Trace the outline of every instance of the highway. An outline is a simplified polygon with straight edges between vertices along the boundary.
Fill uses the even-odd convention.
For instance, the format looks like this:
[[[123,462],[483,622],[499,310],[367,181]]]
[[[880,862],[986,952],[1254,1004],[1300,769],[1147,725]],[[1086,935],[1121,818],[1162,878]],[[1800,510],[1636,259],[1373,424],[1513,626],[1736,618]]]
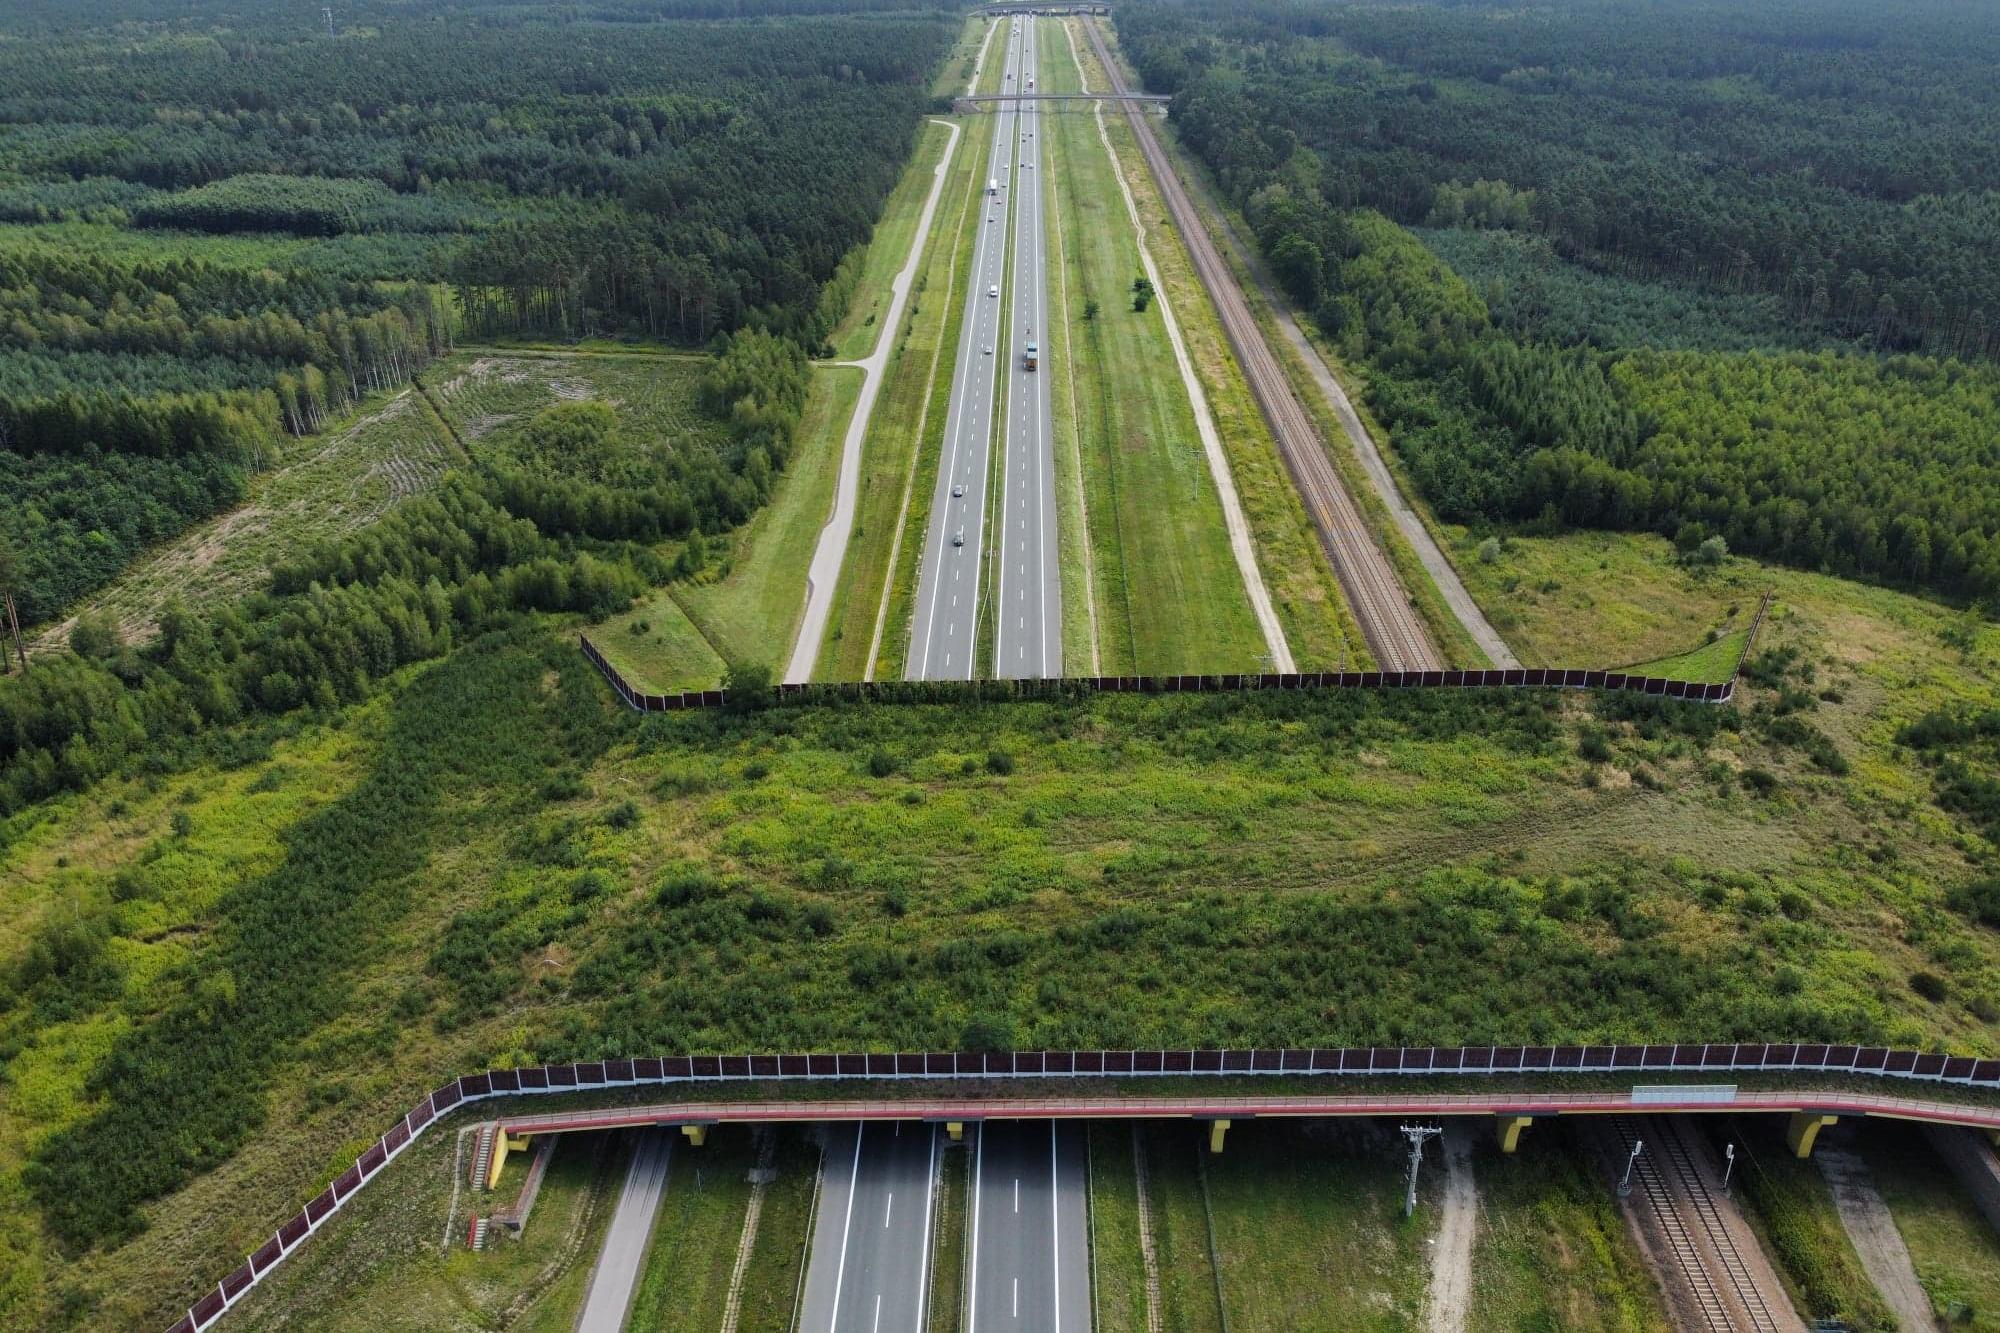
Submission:
[[[1022,103],[1015,120],[1017,172],[1014,204],[1015,234],[1010,333],[1002,375],[1007,388],[1001,511],[993,536],[996,591],[994,610],[994,676],[1001,678],[1053,677],[1062,674],[1060,575],[1058,558],[1050,373],[1026,369],[1025,350],[1030,342],[1046,342],[1048,279],[1040,143],[1036,136],[1042,118],[1037,103]],[[1031,15],[1023,21],[1022,76],[1025,87],[1034,87],[1039,65],[1036,19]]]
[[[987,178],[997,187],[985,204],[975,249],[918,583],[907,674],[916,679],[969,679],[981,674],[978,647],[983,571],[993,578],[996,672],[1013,676],[1060,674],[1060,601],[1052,546],[1055,540],[1053,444],[1045,376],[1022,369],[1027,326],[1046,316],[1046,276],[1035,111],[1007,105],[998,112]],[[1002,88],[1022,92],[1034,75],[1034,20],[1029,16],[1009,28]],[[1007,437],[994,564],[986,564],[994,423],[1006,399]],[[1018,252],[1011,292],[1015,320],[1003,328],[999,292],[1006,282],[1010,230]]]
[[[991,1121],[979,1127],[973,1199],[973,1228],[967,1274],[968,1298],[966,1331],[1032,1329],[1048,1333],[1083,1332],[1091,1328],[1088,1225],[1084,1142],[1080,1125],[1050,1121]]]
[[[936,1126],[914,1120],[834,1126],[825,1158],[800,1328],[804,1333],[921,1333],[925,1322],[938,1148]]]
[[[585,1305],[577,1325],[578,1333],[619,1333],[623,1329],[656,1218],[667,1184],[673,1133],[664,1127],[641,1130],[634,1156],[589,1285]]]

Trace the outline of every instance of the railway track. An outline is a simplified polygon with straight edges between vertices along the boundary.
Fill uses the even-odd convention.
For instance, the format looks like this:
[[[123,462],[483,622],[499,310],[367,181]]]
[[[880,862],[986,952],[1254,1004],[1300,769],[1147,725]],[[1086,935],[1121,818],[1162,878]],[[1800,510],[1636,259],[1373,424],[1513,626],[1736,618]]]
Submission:
[[[1632,1183],[1655,1219],[1658,1235],[1692,1295],[1696,1313],[1709,1333],[1783,1333],[1784,1325],[1774,1315],[1712,1197],[1677,1123],[1657,1116],[1641,1120],[1616,1115],[1610,1119],[1611,1130],[1622,1146],[1643,1138],[1647,1148],[1632,1166]]]
[[[1324,441],[1294,394],[1231,272],[1222,259],[1141,108],[1127,102],[1126,115],[1196,271],[1215,306],[1231,346],[1270,429],[1379,668],[1386,670],[1436,670],[1445,665],[1393,568],[1367,528],[1354,501],[1332,467]],[[1089,38],[1115,94],[1128,95],[1125,80],[1110,55],[1097,22],[1085,20]]]

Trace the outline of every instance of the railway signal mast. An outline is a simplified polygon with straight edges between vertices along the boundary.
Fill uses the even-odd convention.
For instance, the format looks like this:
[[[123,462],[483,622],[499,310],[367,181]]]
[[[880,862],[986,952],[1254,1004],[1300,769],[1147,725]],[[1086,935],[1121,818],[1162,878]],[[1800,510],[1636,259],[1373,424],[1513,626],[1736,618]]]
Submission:
[[[1631,1179],[1634,1167],[1644,1148],[1644,1139],[1635,1139],[1629,1154],[1624,1173],[1617,1187],[1617,1195],[1622,1198],[1631,1194]]]
[[[1441,1126],[1402,1125],[1400,1130],[1410,1144],[1405,1206],[1406,1217],[1413,1214],[1416,1198],[1416,1186],[1424,1146],[1427,1141],[1443,1132]]]

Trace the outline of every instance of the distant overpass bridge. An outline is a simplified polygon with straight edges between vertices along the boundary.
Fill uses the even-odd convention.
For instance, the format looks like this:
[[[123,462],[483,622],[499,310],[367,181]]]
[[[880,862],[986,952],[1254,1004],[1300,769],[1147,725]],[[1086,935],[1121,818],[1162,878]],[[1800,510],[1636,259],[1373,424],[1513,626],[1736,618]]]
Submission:
[[[991,16],[1026,14],[1042,16],[1086,15],[1107,15],[1111,13],[1110,4],[1080,3],[1071,4],[1057,3],[1053,4],[996,4],[983,6],[978,10],[982,15]]]
[[[1073,92],[1069,93],[1007,93],[960,95],[953,99],[953,112],[964,113],[996,109],[1000,106],[1031,102],[1039,104],[1055,104],[1059,110],[1062,104],[1112,103],[1164,110],[1171,100],[1169,95],[1096,92]]]

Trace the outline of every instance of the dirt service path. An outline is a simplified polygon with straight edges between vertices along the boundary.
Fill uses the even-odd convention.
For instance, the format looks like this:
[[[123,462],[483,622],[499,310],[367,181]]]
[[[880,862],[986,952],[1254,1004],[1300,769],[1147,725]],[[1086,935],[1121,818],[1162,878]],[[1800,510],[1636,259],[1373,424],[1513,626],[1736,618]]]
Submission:
[[[1865,1272],[1906,1330],[1917,1331],[1936,1325],[1931,1304],[1915,1272],[1910,1253],[1864,1161],[1853,1153],[1821,1144],[1813,1158],[1827,1182],[1843,1227],[1853,1244]]]
[[[944,183],[950,170],[961,133],[959,125],[936,119],[950,134],[922,211],[906,263],[892,283],[892,302],[886,317],[879,324],[873,351],[859,361],[845,363],[861,370],[864,380],[845,436],[832,511],[822,530],[808,572],[805,610],[784,679],[785,683],[808,683],[820,652],[839,574],[852,533],[863,447],[893,343],[892,333],[901,326],[904,308],[923,256]]]
[[[1442,1137],[1445,1178],[1440,1225],[1433,1242],[1431,1275],[1425,1309],[1427,1333],[1463,1333],[1467,1327],[1477,1215],[1477,1201],[1472,1166],[1469,1130],[1462,1121],[1448,1122]]]

